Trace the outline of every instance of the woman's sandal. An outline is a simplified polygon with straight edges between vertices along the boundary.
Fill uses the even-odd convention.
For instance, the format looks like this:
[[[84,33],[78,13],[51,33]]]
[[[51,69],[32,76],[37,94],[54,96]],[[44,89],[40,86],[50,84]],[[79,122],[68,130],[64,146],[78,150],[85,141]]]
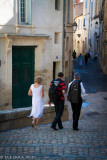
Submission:
[[[32,121],[32,127],[35,128],[35,123],[36,122]]]
[[[33,127],[36,129],[37,129],[37,126]]]

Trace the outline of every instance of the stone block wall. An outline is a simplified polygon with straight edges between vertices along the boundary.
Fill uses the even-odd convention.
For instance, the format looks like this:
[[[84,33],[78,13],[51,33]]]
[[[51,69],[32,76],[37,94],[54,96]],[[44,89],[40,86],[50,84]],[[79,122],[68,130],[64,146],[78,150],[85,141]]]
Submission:
[[[32,118],[26,117],[30,114],[31,110],[31,107],[27,107],[29,108],[23,108],[8,110],[4,110],[0,111],[0,131],[5,131],[13,129],[21,128],[29,126],[31,126]],[[55,113],[54,106],[48,106],[44,108],[44,112],[42,118],[40,120],[40,124],[45,124],[52,123],[53,120],[55,116]],[[62,121],[67,121],[68,119],[69,118],[67,105],[65,105],[63,114],[62,119]]]

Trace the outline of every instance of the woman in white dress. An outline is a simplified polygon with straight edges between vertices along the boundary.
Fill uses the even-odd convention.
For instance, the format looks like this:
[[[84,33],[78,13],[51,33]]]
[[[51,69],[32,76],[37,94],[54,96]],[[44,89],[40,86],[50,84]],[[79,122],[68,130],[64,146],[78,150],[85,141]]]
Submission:
[[[32,126],[33,127],[37,128],[39,121],[39,120],[41,117],[43,113],[44,105],[44,98],[43,100],[44,95],[44,91],[42,83],[43,79],[42,78],[38,76],[36,79],[35,84],[32,84],[28,92],[28,95],[31,96],[32,96],[32,110],[30,115],[28,116],[30,117],[32,116],[33,117]],[[36,123],[36,127],[35,125]]]

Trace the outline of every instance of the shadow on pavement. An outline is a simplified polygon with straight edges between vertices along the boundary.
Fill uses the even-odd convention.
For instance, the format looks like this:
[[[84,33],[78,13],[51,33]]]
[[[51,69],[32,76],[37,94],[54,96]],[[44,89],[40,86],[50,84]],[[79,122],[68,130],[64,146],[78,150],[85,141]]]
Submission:
[[[107,92],[107,75],[104,75],[102,71],[101,67],[98,61],[94,62],[95,61],[90,61],[92,62],[87,64],[89,65],[85,66],[85,62],[83,60],[83,64],[81,68],[79,65],[78,59],[74,61],[73,67],[74,73],[77,72],[79,72],[81,76],[81,79],[83,83],[86,90],[86,93],[90,93],[103,92]]]

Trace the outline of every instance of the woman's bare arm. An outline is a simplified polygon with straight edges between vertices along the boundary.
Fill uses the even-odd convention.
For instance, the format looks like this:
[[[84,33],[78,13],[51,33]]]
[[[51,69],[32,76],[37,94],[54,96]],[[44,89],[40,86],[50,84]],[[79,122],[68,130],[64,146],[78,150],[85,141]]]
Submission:
[[[44,88],[42,86],[41,93],[41,97],[44,97]]]
[[[28,92],[28,96],[32,96],[32,93],[31,86]]]

